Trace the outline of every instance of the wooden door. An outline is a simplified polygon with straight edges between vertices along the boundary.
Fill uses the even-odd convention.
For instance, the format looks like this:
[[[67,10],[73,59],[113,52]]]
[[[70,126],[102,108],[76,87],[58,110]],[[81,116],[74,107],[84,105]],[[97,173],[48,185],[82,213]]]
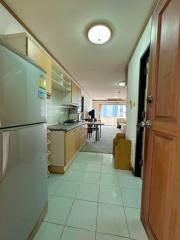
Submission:
[[[146,144],[144,170],[143,192],[142,199],[142,207],[141,218],[148,234],[151,240],[180,240],[180,0],[160,0],[156,8],[153,16],[152,31],[151,52],[150,63],[150,81],[148,94],[153,97],[153,102],[148,104],[148,112],[147,117],[151,120],[152,126],[146,130]]]

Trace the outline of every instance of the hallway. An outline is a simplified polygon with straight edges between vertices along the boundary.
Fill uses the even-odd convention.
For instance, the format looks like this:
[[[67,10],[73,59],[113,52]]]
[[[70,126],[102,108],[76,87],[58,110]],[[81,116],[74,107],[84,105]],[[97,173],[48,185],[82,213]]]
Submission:
[[[90,153],[80,152],[65,175],[51,175],[48,180],[49,192],[49,208],[48,213],[44,221],[34,239],[35,240],[124,240],[129,239],[144,240],[148,239],[145,233],[142,225],[139,219],[140,212],[141,192],[142,183],[140,179],[135,177],[128,171],[114,170],[112,163],[112,155],[110,154]]]

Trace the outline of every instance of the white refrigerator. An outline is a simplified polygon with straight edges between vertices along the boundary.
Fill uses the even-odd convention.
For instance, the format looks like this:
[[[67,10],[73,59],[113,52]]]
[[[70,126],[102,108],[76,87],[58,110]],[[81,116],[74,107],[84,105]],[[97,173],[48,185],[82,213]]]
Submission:
[[[47,202],[47,142],[46,130],[46,92],[45,87],[46,75],[44,71],[25,57],[10,48],[0,40],[0,240],[26,240],[33,229],[43,209]]]

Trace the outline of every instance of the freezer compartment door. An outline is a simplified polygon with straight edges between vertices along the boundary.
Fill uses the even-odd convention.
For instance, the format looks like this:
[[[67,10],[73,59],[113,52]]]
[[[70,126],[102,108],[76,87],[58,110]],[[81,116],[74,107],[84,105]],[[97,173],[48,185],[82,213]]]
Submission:
[[[46,122],[46,89],[45,91],[46,74],[40,69],[34,65],[10,50],[0,44],[0,128],[23,125],[41,122]]]
[[[40,214],[47,201],[47,172],[46,127],[45,123],[40,125],[36,125],[31,127],[14,129],[14,130],[6,132],[0,132],[0,239],[9,240],[26,240],[35,225]]]

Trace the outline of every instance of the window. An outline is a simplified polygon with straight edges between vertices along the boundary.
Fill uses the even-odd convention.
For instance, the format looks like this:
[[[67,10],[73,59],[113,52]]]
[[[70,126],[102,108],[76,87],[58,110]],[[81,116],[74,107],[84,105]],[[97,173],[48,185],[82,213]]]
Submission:
[[[126,105],[102,105],[101,116],[104,117],[119,117],[126,118]]]

